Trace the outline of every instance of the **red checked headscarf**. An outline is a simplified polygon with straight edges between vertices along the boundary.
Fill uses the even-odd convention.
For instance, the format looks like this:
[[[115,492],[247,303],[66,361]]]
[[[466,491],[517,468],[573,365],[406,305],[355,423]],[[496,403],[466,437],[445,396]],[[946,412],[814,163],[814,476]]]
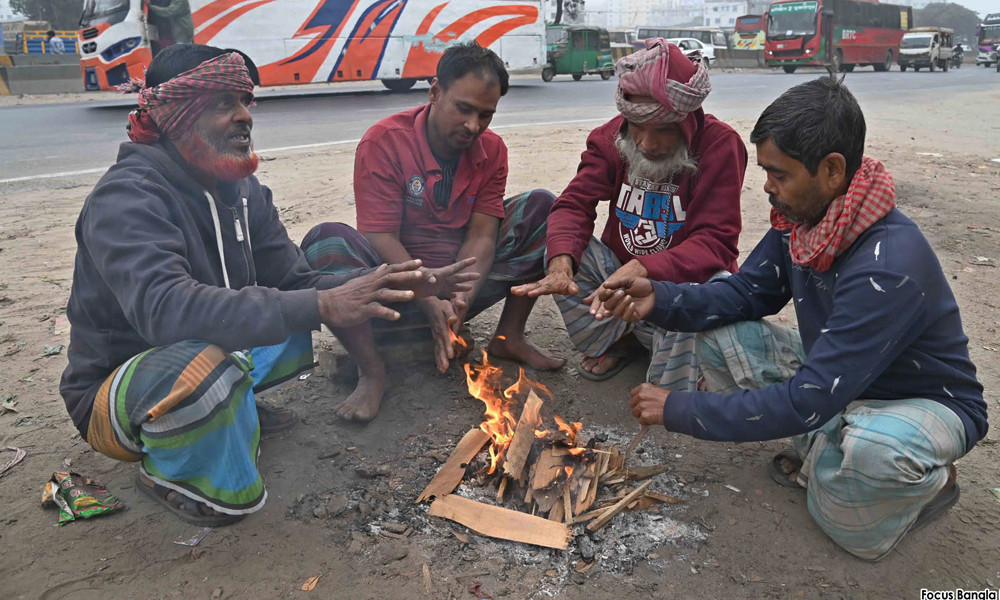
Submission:
[[[254,86],[242,56],[234,51],[206,61],[195,68],[180,74],[155,87],[142,87],[138,102],[139,108],[130,113],[127,131],[131,140],[138,143],[153,144],[162,137],[177,138],[194,124],[210,102],[212,93],[222,91],[233,91],[252,94]]]
[[[896,206],[894,180],[881,162],[865,156],[861,165],[852,180],[847,193],[833,200],[822,220],[813,228],[800,224],[793,224],[772,208],[770,218],[773,227],[782,231],[791,229],[790,252],[793,263],[820,271],[828,270],[835,258],[848,248],[865,230],[889,213]]]
[[[668,43],[662,38],[645,39],[646,48],[620,59],[615,66],[618,83],[616,98],[617,109],[628,121],[639,124],[657,124],[681,122],[691,113],[699,109],[712,89],[704,63],[693,63],[677,46]],[[657,103],[633,103],[625,99],[626,94],[652,97]]]

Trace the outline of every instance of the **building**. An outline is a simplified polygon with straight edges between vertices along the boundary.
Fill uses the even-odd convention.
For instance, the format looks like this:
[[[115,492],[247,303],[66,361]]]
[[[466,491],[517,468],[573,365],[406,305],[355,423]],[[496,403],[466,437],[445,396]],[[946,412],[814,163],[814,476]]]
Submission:
[[[723,0],[712,0],[704,3],[702,10],[703,26],[718,27],[725,29],[733,29],[736,23],[736,19],[740,16],[748,14],[748,3],[745,1]]]

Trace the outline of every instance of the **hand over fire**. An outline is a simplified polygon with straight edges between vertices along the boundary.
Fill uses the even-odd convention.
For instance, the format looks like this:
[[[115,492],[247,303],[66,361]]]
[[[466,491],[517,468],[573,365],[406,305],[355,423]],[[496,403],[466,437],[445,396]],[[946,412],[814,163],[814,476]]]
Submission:
[[[642,425],[663,425],[663,410],[670,392],[664,389],[649,383],[644,383],[631,390],[631,397],[630,404],[633,416],[637,418]]]
[[[403,263],[388,265],[382,265],[372,272],[355,278],[336,288],[318,291],[319,310],[321,321],[330,328],[342,328],[361,324],[372,318],[380,318],[392,321],[400,318],[400,314],[396,311],[386,307],[384,303],[403,302],[412,300],[415,296],[413,288],[422,284],[426,276],[420,269],[421,264],[418,259]]]
[[[444,373],[448,368],[451,360],[461,355],[463,349],[468,349],[468,345],[457,336],[457,332],[464,320],[467,308],[467,302],[464,294],[459,293],[454,300],[444,300],[434,297],[426,298],[419,300],[419,305],[430,324],[434,345],[435,362],[439,372]]]
[[[655,304],[655,294],[651,280],[641,276],[627,275],[621,275],[616,274],[611,277],[595,292],[601,305],[601,312],[595,316],[599,320],[613,316],[623,321],[634,322],[644,319],[652,312]]]
[[[511,293],[517,296],[525,296],[533,298],[543,295],[556,295],[571,296],[579,293],[579,286],[573,281],[573,259],[568,255],[560,255],[550,260],[548,271],[545,277],[539,281],[521,285],[511,288]]]
[[[636,259],[632,259],[613,273],[600,287],[584,299],[585,303],[591,304],[590,314],[598,320],[602,320],[615,316],[623,320],[629,320],[631,299],[619,310],[619,314],[615,314],[613,308],[619,306],[627,293],[617,297],[618,301],[609,307],[605,299],[614,299],[614,294],[609,294],[609,290],[617,289],[622,281],[633,281],[644,278],[649,274],[643,264]],[[630,320],[640,320],[641,317]]]
[[[421,267],[420,269],[425,275],[423,282],[413,288],[417,298],[434,297],[447,300],[457,297],[463,293],[473,290],[473,282],[481,278],[479,273],[468,269],[476,263],[477,259],[473,256],[447,266],[433,269]]]

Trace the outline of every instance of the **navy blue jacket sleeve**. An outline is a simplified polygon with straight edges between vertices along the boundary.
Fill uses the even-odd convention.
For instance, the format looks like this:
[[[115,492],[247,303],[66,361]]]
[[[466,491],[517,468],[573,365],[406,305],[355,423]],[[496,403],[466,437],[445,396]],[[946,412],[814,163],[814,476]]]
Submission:
[[[666,429],[710,440],[746,441],[776,439],[804,433],[819,427],[857,398],[926,327],[926,305],[921,286],[910,277],[872,265],[848,264],[841,266],[833,292],[833,310],[802,365],[792,379],[758,390],[744,390],[728,395],[700,392],[673,392],[667,399],[663,415]]]
[[[784,243],[780,232],[772,229],[761,241],[744,262],[738,273],[727,278],[704,284],[677,284],[669,282],[653,282],[656,297],[654,309],[647,319],[666,330],[690,332],[702,331],[741,321],[756,320],[778,312],[789,301],[791,294],[787,274],[782,266]]]

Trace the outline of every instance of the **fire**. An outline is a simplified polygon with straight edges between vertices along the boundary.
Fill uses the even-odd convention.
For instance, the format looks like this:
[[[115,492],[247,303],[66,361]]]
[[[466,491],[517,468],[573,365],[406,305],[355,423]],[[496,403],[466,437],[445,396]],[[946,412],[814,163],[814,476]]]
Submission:
[[[553,415],[555,421],[560,431],[566,434],[567,440],[570,446],[577,446],[577,438],[582,428],[582,422],[576,422],[569,424],[557,415]]]
[[[468,349],[468,343],[460,336],[458,336],[450,327],[448,328],[450,337],[452,343],[464,349]]]

